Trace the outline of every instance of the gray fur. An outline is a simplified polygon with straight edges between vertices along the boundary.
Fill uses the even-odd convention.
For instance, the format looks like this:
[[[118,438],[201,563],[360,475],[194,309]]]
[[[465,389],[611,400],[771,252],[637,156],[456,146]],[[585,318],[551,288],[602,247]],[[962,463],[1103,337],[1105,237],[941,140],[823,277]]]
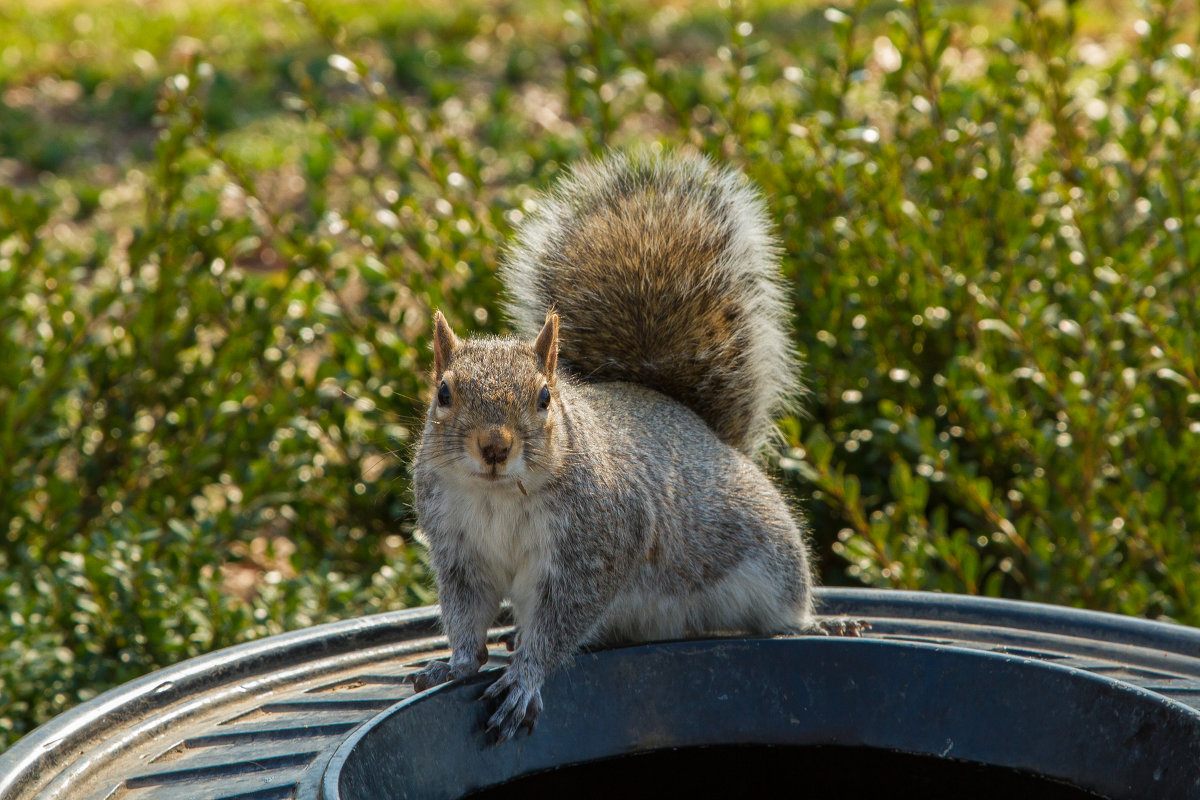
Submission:
[[[811,579],[804,535],[783,498],[753,461],[782,403],[796,391],[795,361],[788,347],[773,243],[758,196],[733,173],[717,170],[700,158],[617,157],[576,170],[542,212],[523,227],[507,273],[517,323],[528,339],[456,339],[440,319],[433,397],[414,469],[417,514],[431,549],[452,656],[449,665],[431,665],[414,679],[418,689],[477,671],[486,630],[503,598],[512,600],[520,637],[511,665],[486,694],[500,704],[489,723],[503,740],[532,725],[541,706],[540,685],[548,673],[564,663],[581,644],[665,638],[720,631],[791,632],[813,629]],[[699,294],[663,298],[667,281]]]

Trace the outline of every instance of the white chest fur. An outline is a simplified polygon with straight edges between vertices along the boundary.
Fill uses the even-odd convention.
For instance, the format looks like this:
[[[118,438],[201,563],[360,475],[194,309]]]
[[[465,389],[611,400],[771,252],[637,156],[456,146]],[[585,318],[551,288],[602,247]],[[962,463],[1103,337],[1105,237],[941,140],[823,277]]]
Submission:
[[[530,614],[536,596],[539,578],[548,571],[553,531],[549,509],[536,493],[525,496],[512,486],[495,488],[475,487],[471,490],[448,493],[454,498],[440,510],[453,529],[464,532],[463,546],[473,550],[491,583],[512,601],[518,624]]]

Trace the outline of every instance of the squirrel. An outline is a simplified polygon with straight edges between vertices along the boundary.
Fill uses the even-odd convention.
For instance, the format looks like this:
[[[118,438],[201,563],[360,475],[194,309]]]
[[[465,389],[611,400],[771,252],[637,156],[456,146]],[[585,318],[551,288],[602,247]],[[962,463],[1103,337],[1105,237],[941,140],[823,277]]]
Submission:
[[[799,395],[799,360],[793,351],[777,243],[761,194],[737,170],[716,167],[703,155],[618,153],[576,167],[525,219],[501,264],[508,313],[520,337],[458,338],[439,311],[434,314],[432,397],[413,467],[415,510],[430,552],[451,653],[449,661],[432,661],[411,679],[417,691],[476,673],[487,660],[486,634],[503,598],[511,599],[517,631],[511,663],[483,695],[498,706],[487,723],[498,742],[532,729],[543,704],[539,687],[582,646],[734,631],[765,635],[834,632],[856,634],[856,629],[824,628],[814,619],[813,584],[805,528],[756,461],[775,432],[775,420]]]

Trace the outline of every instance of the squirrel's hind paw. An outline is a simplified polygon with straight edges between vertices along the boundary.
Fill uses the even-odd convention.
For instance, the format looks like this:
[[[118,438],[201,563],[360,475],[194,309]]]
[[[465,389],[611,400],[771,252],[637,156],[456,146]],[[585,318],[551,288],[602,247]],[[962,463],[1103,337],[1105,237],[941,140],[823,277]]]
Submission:
[[[483,697],[488,700],[496,700],[503,698],[499,706],[489,719],[487,725],[487,731],[493,733],[497,744],[514,738],[519,731],[523,729],[530,735],[543,708],[540,687],[531,687],[523,686],[510,667],[484,692]]]
[[[832,617],[816,620],[813,631],[825,635],[857,638],[861,637],[863,633],[871,628],[871,624],[865,620],[860,620],[841,617]]]

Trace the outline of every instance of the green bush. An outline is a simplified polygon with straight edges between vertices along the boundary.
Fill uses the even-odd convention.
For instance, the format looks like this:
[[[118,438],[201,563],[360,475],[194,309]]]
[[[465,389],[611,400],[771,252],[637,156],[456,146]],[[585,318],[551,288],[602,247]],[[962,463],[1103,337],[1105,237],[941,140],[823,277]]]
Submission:
[[[263,8],[220,3],[159,14],[119,0],[6,13],[0,44],[0,590],[0,744],[99,691],[166,664],[255,636],[432,599],[430,578],[413,537],[406,462],[422,412],[430,311],[441,307],[458,330],[499,331],[497,253],[534,192],[586,154],[648,140],[697,148],[742,167],[766,190],[785,243],[784,269],[794,282],[797,346],[807,361],[807,413],[786,421],[778,473],[810,515],[826,581],[1021,597],[1199,624],[1200,375],[1197,371],[1200,65],[1176,28],[1195,19],[1159,6],[1080,30],[1076,3],[994,8],[881,3],[834,9],[759,2],[731,9],[530,2],[445,8],[314,2]]]

